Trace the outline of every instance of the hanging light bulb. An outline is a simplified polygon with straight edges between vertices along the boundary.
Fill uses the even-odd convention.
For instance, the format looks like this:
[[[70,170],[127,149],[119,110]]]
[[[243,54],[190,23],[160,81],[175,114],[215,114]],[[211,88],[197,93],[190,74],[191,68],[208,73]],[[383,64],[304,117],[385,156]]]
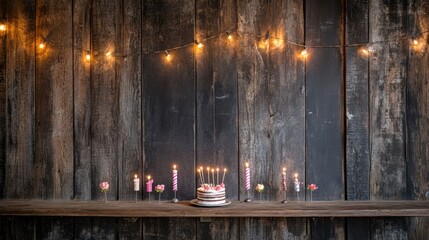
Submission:
[[[106,54],[106,57],[110,58],[112,55],[112,54],[109,50]]]
[[[0,31],[4,32],[5,30],[6,32],[6,25],[2,23],[1,25],[0,23]]]
[[[196,44],[199,49],[200,47],[200,49],[204,47],[204,46],[200,41],[199,43],[196,39],[195,41],[195,45]]]
[[[306,48],[303,50],[302,50],[300,54],[302,58],[303,56],[304,60],[308,55],[308,52]]]
[[[88,52],[87,50],[86,55],[85,57],[87,61],[90,61],[91,60],[91,56],[89,50]]]
[[[165,53],[167,61],[171,61],[172,57],[168,50],[165,50]]]
[[[227,39],[231,41],[232,39],[233,41],[233,39],[232,35],[228,32],[226,32],[227,38]]]
[[[419,44],[419,43],[418,39],[414,38],[413,40],[412,38],[412,43],[414,46],[418,46]]]
[[[45,43],[41,42],[43,43],[40,43],[38,47],[39,47],[40,50],[42,50],[46,47]]]

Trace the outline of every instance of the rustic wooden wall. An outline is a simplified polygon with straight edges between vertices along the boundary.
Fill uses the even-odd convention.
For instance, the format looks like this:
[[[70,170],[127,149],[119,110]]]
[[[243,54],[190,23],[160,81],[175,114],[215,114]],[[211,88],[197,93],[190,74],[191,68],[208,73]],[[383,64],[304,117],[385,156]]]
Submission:
[[[226,166],[229,170],[226,178],[228,198],[241,201],[245,198],[243,166],[249,160],[252,170],[252,184],[262,183],[268,188],[261,198],[274,201],[282,200],[279,169],[287,165],[290,175],[296,171],[304,181],[317,183],[320,187],[313,197],[318,200],[424,199],[429,187],[429,171],[428,46],[428,34],[420,38],[421,45],[413,48],[405,37],[429,30],[429,3],[424,0],[330,0],[255,0],[245,1],[223,0],[73,0],[0,0],[0,18],[9,23],[7,32],[0,34],[0,193],[2,199],[26,199],[101,200],[98,182],[110,181],[109,201],[134,199],[131,179],[134,174],[154,176],[156,184],[163,183],[168,187],[163,198],[171,199],[171,170],[173,163],[179,166],[179,200],[189,200],[195,197],[196,167],[208,165]],[[183,218],[66,218],[2,217],[0,221],[0,238],[9,239],[237,239],[369,239],[428,239],[429,218],[334,218],[227,218],[205,219]],[[376,51],[367,58],[359,54],[360,46],[337,47],[368,42],[382,42],[371,46]],[[303,48],[299,44],[334,47],[309,47],[306,61],[297,57]],[[204,49],[198,49],[190,43],[207,38]],[[173,58],[169,63],[162,52],[169,48]],[[274,38],[287,39],[299,45],[275,42]],[[289,201],[295,201],[296,197],[291,186],[288,191]],[[92,61],[85,61],[86,49],[92,52]],[[48,46],[42,50],[36,47],[44,39]],[[309,195],[302,191],[299,198],[308,200]],[[228,40],[225,31],[233,33],[233,41]],[[146,201],[148,196],[142,192],[138,198]],[[265,34],[273,38],[264,42]]]

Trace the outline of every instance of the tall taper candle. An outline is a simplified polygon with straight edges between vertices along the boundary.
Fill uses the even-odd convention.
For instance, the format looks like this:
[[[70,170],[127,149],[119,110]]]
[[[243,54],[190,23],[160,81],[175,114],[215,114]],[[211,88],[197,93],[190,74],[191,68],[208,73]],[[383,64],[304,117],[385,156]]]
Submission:
[[[217,185],[221,184],[219,182],[219,168],[216,169],[217,174],[216,181],[216,185]]]
[[[204,174],[204,170],[202,166],[200,168],[201,172],[202,182],[203,185],[205,183]]]
[[[134,187],[134,191],[140,191],[140,181],[137,174],[135,175],[134,176],[134,181],[133,179]]]
[[[225,167],[224,170],[222,181],[221,183],[224,183],[225,174],[227,170]]]
[[[207,167],[207,184],[210,184],[210,169],[211,168]]]
[[[250,172],[249,163],[246,162],[245,177],[245,186],[246,190],[250,190]]]
[[[286,172],[286,168],[283,168],[282,177],[282,181],[283,191],[287,191],[287,183]]]
[[[212,173],[212,178],[213,184],[211,185],[215,185],[214,171],[214,169],[211,169]]]
[[[177,191],[178,190],[178,186],[177,182],[178,178],[177,180],[177,175],[178,171],[176,169],[176,165],[174,165],[173,168],[174,168],[173,171],[173,191]]]

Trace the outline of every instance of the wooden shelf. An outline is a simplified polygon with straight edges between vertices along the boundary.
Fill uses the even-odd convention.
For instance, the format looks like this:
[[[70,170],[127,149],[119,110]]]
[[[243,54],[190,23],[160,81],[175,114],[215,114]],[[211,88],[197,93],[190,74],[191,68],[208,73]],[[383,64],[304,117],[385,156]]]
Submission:
[[[325,201],[303,202],[291,202],[283,204],[279,202],[267,201],[260,202],[256,201],[251,203],[233,202],[229,205],[224,207],[208,208],[192,206],[188,201],[183,201],[176,204],[168,202],[144,201],[135,202],[125,201],[110,201],[106,203],[101,201],[59,201],[49,200],[9,201],[0,201],[0,215],[29,216],[67,216],[90,217],[374,217],[397,216],[429,216],[429,201]]]

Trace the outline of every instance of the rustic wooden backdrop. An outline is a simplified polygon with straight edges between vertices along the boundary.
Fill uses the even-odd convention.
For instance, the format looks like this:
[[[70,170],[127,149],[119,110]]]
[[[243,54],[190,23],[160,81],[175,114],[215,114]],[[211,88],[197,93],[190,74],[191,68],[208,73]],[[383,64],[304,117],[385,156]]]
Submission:
[[[215,165],[228,167],[226,181],[228,198],[243,201],[244,162],[250,161],[253,183],[263,183],[267,189],[262,199],[276,201],[281,200],[280,169],[287,165],[290,174],[295,171],[308,183],[316,182],[320,187],[314,195],[315,200],[335,200],[422,199],[429,188],[429,85],[429,57],[427,33],[421,40],[422,45],[414,50],[406,37],[429,30],[429,2],[424,0],[305,0],[182,0],[0,0],[0,18],[9,23],[7,32],[0,32],[0,189],[2,199],[26,199],[101,200],[98,182],[110,181],[109,200],[131,200],[134,196],[131,180],[134,174],[154,176],[156,183],[166,183],[165,199],[171,199],[171,168],[174,163],[179,167],[179,199],[188,200],[195,198],[196,166]],[[218,218],[207,221],[191,218],[107,218],[1,217],[0,238],[7,239],[238,239],[369,239],[428,239],[429,218],[314,218]],[[310,48],[306,62],[296,56],[303,48],[292,44],[268,42],[265,46],[261,37],[268,32],[270,37],[284,38],[300,44],[329,46],[381,41],[372,46],[375,51],[369,58],[361,57],[358,46]],[[234,41],[228,41],[225,34],[206,41],[203,50],[190,46],[170,51],[174,59],[167,63],[164,54],[156,51],[177,47],[226,32],[234,33]],[[85,61],[85,49],[92,51],[91,63]],[[36,47],[44,40],[48,46],[42,51]],[[293,189],[289,188],[289,201],[295,200]],[[113,52],[112,59],[105,56],[106,52]],[[309,199],[304,190],[299,197]],[[148,196],[142,193],[139,199],[146,200]]]

